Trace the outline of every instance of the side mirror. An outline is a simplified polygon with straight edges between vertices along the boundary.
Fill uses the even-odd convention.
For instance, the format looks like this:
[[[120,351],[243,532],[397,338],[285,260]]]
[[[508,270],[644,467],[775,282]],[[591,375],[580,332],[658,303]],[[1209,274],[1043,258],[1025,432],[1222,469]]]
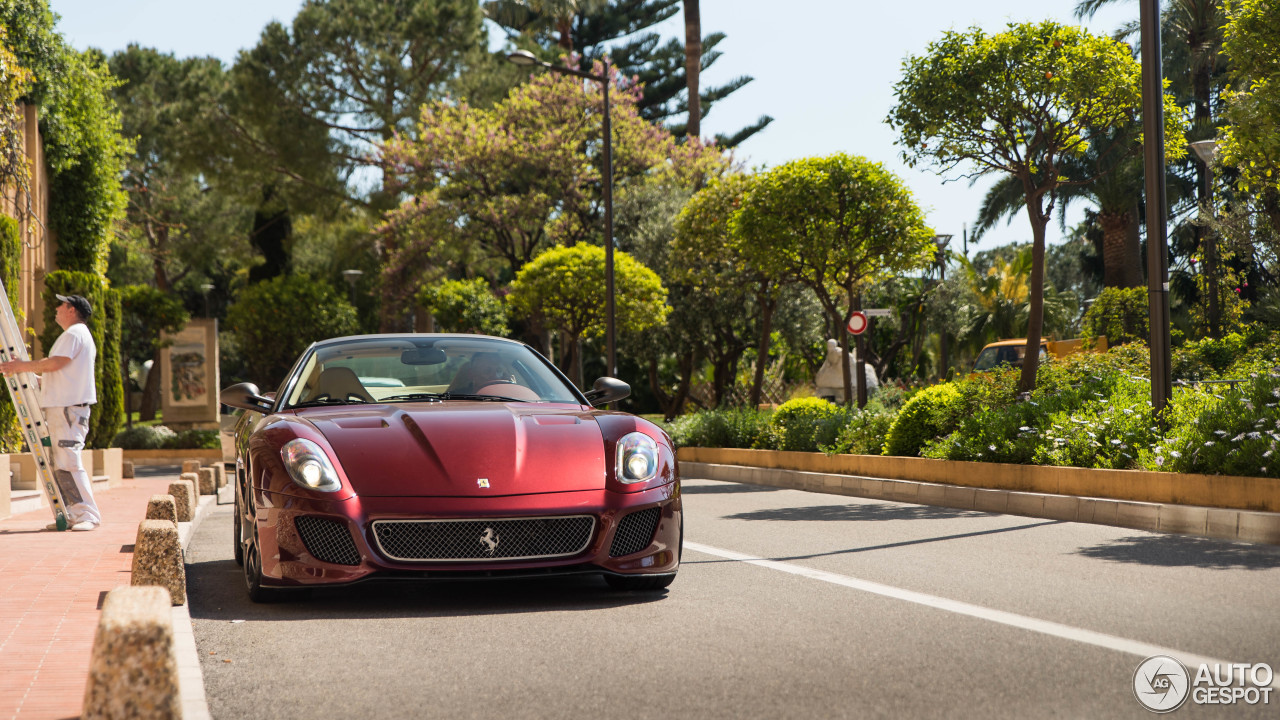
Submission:
[[[261,395],[258,387],[252,383],[240,383],[222,390],[219,396],[220,404],[255,412],[268,412],[274,402],[269,398]]]
[[[607,377],[600,377],[594,381],[592,390],[585,393],[586,398],[594,406],[603,405],[623,399],[630,395],[630,385],[618,379]]]

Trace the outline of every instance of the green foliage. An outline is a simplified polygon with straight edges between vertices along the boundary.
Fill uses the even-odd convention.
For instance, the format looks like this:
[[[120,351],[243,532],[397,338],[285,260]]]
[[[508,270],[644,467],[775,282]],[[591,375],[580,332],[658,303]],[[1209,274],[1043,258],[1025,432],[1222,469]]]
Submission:
[[[1147,468],[1176,472],[1280,477],[1280,372],[1255,373],[1245,383],[1220,391],[1197,389],[1177,389],[1168,410],[1171,429],[1166,437],[1142,455],[1142,462]]]
[[[86,437],[86,448],[104,448],[123,422],[123,388],[120,363],[120,309],[118,293],[106,287],[103,277],[89,273],[59,270],[47,275],[45,279],[43,331],[39,338],[45,355],[63,331],[54,318],[58,304],[55,295],[80,295],[88,299],[94,311],[86,323],[91,333],[97,351],[94,370],[98,404],[92,408],[89,432]]]
[[[129,450],[144,450],[167,449],[175,450],[194,449],[217,449],[222,447],[218,430],[187,430],[176,433],[171,429],[163,425],[145,426],[139,425],[121,432],[114,437],[111,446]]]
[[[1280,15],[1273,0],[1231,0],[1226,3],[1228,22],[1224,30],[1223,51],[1233,66],[1237,89],[1226,92],[1224,114],[1228,121],[1222,128],[1218,148],[1220,162],[1239,171],[1239,184],[1245,191],[1280,193],[1280,58]]]
[[[793,399],[782,404],[771,416],[770,425],[778,441],[777,449],[789,451],[815,451],[821,446],[828,446],[834,444],[842,426],[847,423],[849,412],[844,406],[839,406],[819,398],[807,397]]]
[[[1109,347],[1132,342],[1145,343],[1149,335],[1149,301],[1146,287],[1125,288],[1107,287],[1100,293],[1086,312],[1083,319],[1083,333],[1089,337],[1106,337]]]
[[[21,326],[21,310],[17,303],[18,296],[17,287],[19,276],[21,247],[18,222],[5,215],[0,214],[0,279],[8,293],[5,299]],[[2,392],[0,396],[0,452],[10,453],[19,451],[22,440],[22,433],[9,392]]]
[[[847,421],[839,430],[833,442],[819,447],[825,454],[845,454],[878,455],[882,454],[885,440],[893,424],[898,409],[890,409],[876,400],[870,401],[862,410],[850,410],[847,414]]]
[[[191,317],[180,300],[171,293],[166,293],[148,285],[132,285],[121,288],[123,338],[122,353],[128,360],[140,363],[153,359],[160,346],[160,333],[176,333],[186,326]]]
[[[506,309],[501,300],[496,297],[483,279],[477,278],[470,280],[452,280],[421,288],[417,296],[418,302],[433,314],[442,332],[456,332],[475,333],[497,336],[506,336],[509,331]]]
[[[311,343],[332,337],[353,334],[357,329],[355,310],[345,298],[330,285],[304,276],[279,276],[245,288],[227,311],[227,330],[238,347],[248,349],[243,353],[244,371],[248,379],[267,391],[280,383],[295,360]]]
[[[541,254],[520,271],[512,284],[508,300],[515,316],[528,319],[541,328],[566,333],[571,339],[603,337],[606,329],[605,249],[596,246],[579,244],[572,247],[554,247]],[[657,275],[625,253],[618,251],[614,255],[616,329],[619,335],[635,336],[662,323],[670,311],[666,301],[666,291]],[[573,353],[568,351],[566,362],[573,360]]]
[[[717,447],[746,449],[772,446],[770,440],[770,413],[751,409],[736,408],[724,410],[713,410],[688,414],[679,417],[671,424],[670,435],[676,447]]]
[[[930,440],[946,434],[956,425],[961,407],[961,396],[954,383],[941,383],[920,391],[902,407],[889,429],[884,446],[884,455],[917,456]]]
[[[13,188],[24,190],[29,186],[29,163],[23,148],[23,133],[18,110],[18,101],[25,92],[31,79],[31,73],[20,65],[18,59],[7,47],[8,32],[4,25],[0,24],[0,187]]]

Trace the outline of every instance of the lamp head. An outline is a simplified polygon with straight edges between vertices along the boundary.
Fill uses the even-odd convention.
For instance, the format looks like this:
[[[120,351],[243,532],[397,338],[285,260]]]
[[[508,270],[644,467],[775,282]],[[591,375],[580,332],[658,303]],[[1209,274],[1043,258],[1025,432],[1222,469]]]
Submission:
[[[530,52],[526,50],[518,50],[508,54],[507,58],[511,63],[522,66],[532,66],[540,64],[536,57]]]

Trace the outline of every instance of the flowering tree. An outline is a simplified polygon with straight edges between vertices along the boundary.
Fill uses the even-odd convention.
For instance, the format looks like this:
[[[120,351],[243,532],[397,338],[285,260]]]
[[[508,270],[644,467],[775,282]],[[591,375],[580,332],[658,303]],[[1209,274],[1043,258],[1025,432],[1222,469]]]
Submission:
[[[399,136],[383,148],[381,158],[389,174],[411,198],[390,214],[381,229],[380,241],[385,255],[384,304],[393,306],[402,300],[395,293],[413,291],[403,284],[440,248],[468,248],[514,274],[547,246],[587,241],[602,244],[602,95],[598,83],[542,72],[490,109],[475,108],[464,102],[440,101],[424,105],[415,137]],[[611,111],[614,182],[621,193],[634,183],[666,182],[693,186],[724,169],[729,163],[720,152],[695,140],[678,145],[667,131],[641,118],[636,110],[639,88],[618,78],[613,70],[597,64],[592,72],[611,77]]]

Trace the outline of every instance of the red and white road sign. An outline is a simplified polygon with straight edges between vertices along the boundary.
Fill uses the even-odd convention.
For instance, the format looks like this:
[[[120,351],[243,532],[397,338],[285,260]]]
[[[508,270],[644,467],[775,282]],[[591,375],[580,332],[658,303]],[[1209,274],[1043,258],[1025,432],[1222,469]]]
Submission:
[[[863,333],[866,329],[868,324],[867,315],[860,311],[854,311],[849,320],[847,326],[848,331],[852,334],[857,335]]]

